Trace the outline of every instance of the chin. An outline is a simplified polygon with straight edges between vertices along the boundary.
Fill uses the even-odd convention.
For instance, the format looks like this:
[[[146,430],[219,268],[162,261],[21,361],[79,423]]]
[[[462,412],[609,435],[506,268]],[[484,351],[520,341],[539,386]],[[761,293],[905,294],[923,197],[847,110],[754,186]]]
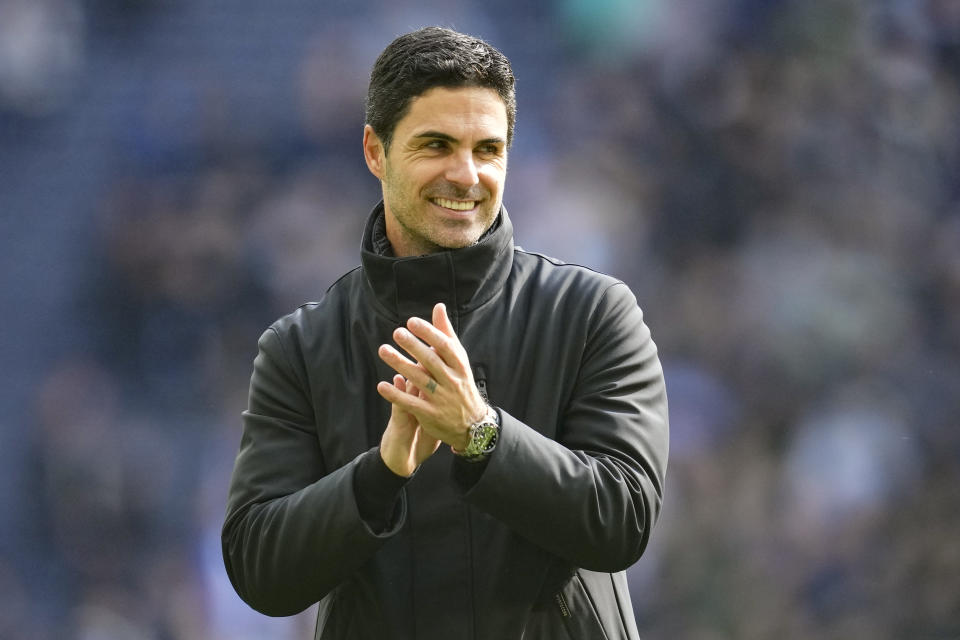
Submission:
[[[475,244],[484,233],[484,229],[472,230],[468,233],[461,230],[458,232],[438,235],[433,241],[436,245],[445,249],[461,249]]]
[[[473,245],[476,241],[476,239],[462,238],[456,239],[443,239],[436,243],[440,248],[447,250],[453,250],[465,248]]]

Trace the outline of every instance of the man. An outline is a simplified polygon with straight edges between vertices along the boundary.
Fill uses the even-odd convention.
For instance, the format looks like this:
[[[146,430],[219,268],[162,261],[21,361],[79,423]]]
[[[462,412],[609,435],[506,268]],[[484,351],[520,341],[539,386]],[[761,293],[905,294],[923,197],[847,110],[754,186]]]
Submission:
[[[637,638],[624,572],[643,552],[660,509],[668,445],[666,395],[655,347],[631,291],[616,279],[514,248],[510,220],[501,203],[515,115],[514,78],[507,58],[483,41],[445,29],[427,28],[397,38],[377,59],[371,75],[362,148],[369,169],[382,182],[383,200],[372,212],[364,232],[360,266],[335,282],[319,302],[308,304],[272,325],[260,338],[223,532],[224,563],[237,592],[254,608],[269,615],[292,615],[319,601],[316,639],[480,639]]]

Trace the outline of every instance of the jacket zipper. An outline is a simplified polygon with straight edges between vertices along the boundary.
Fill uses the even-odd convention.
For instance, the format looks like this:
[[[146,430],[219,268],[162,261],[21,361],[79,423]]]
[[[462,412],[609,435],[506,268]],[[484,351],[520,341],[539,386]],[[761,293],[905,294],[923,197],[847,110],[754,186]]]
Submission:
[[[571,613],[564,598],[562,593],[558,592],[555,596],[555,599],[558,604],[562,618],[571,618]]]
[[[467,513],[467,547],[470,551],[470,587],[471,591],[470,595],[471,609],[473,616],[472,637],[476,636],[477,620],[477,613],[473,606],[473,521],[469,506],[465,506]],[[482,365],[474,365],[473,380],[484,402],[490,405],[490,396],[487,395],[487,372]]]
[[[480,393],[483,400],[489,405],[489,399],[487,387],[486,371],[482,365],[476,365],[475,370],[475,383],[477,388]]]

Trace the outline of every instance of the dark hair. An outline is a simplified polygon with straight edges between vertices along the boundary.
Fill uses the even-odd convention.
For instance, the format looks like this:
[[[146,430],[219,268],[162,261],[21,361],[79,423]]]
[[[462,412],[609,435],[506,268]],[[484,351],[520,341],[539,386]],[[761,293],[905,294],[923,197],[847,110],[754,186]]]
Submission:
[[[366,120],[383,143],[385,151],[389,148],[396,125],[407,113],[413,99],[433,88],[482,87],[495,90],[503,101],[507,112],[507,145],[512,142],[516,112],[515,80],[509,60],[498,50],[480,39],[441,27],[427,27],[398,37],[380,54],[372,69],[366,102]]]

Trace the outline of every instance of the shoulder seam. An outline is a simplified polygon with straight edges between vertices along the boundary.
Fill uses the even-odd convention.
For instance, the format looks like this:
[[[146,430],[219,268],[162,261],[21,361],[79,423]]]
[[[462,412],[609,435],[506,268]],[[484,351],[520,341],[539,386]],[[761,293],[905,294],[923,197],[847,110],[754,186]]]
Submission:
[[[362,265],[358,265],[343,274],[339,277],[331,284],[327,287],[326,292],[328,292],[332,289],[344,279],[352,274],[357,271],[362,269]]]
[[[360,270],[362,267],[358,265],[340,276],[331,284],[327,288],[322,296],[316,300],[307,301],[300,304],[288,315],[292,315],[295,311],[303,309],[307,307],[319,305],[327,294],[344,279],[356,271]]]
[[[539,252],[525,250],[520,247],[515,247],[514,251],[518,253],[523,253],[547,262],[554,266],[561,267],[568,267],[578,269],[582,269],[590,272],[617,281],[609,285],[618,284],[627,284],[621,279],[598,270],[589,266],[577,263],[573,263],[564,261]]]

